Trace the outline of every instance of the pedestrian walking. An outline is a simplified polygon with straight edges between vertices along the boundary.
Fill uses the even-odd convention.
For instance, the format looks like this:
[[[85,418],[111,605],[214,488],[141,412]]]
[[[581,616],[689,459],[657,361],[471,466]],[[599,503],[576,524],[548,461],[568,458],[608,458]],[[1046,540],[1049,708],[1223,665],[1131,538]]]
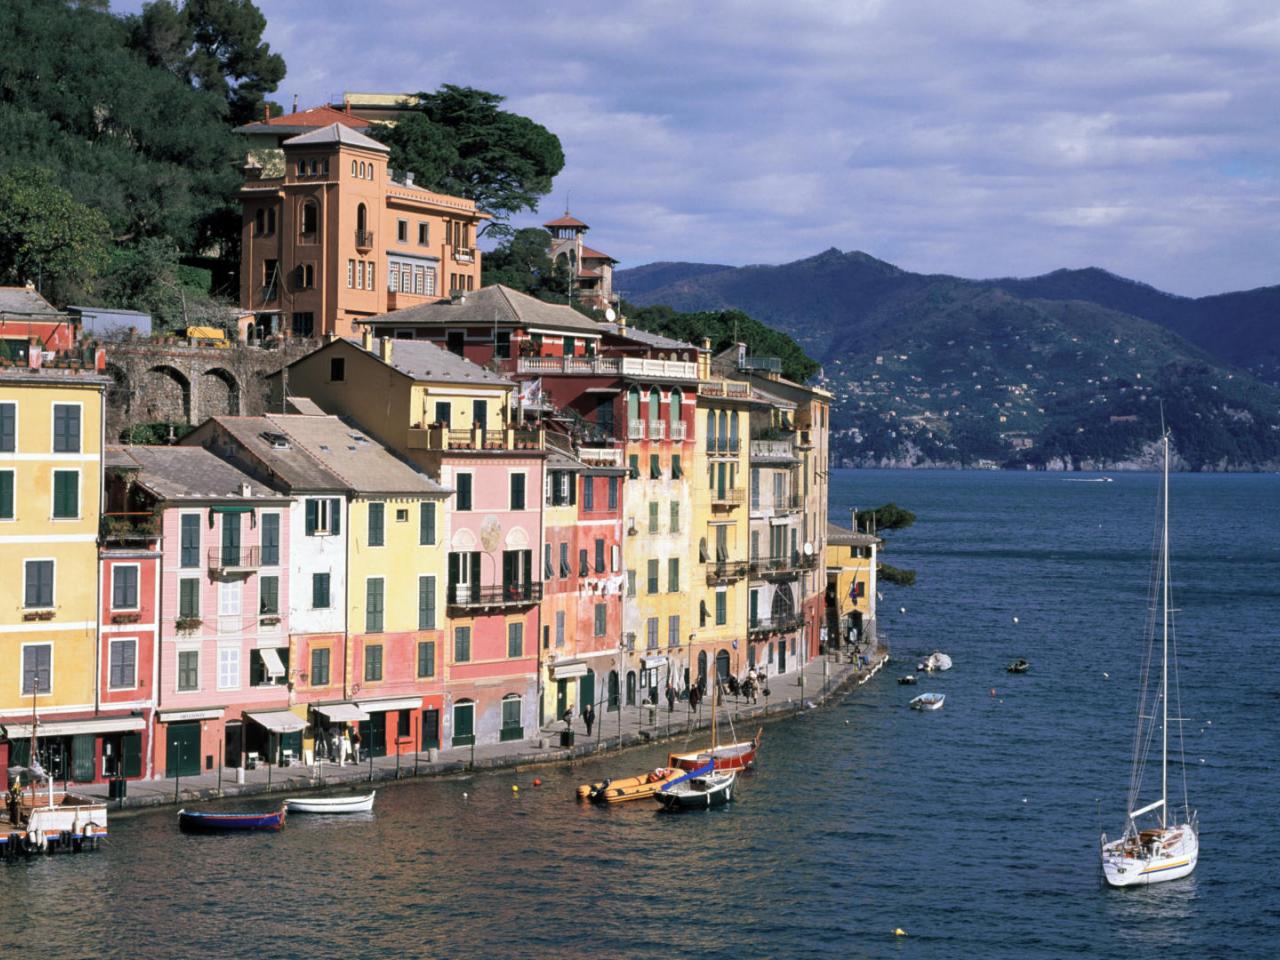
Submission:
[[[588,703],[583,707],[582,714],[582,718],[585,726],[588,739],[592,732],[592,728],[595,718],[595,712],[592,704]]]
[[[669,714],[674,712],[674,704],[676,700],[676,691],[672,684],[668,681],[665,693],[669,708]]]
[[[562,718],[566,725],[566,729],[571,729],[574,713],[573,707],[569,705],[563,713]]]
[[[353,762],[360,763],[360,750],[362,739],[358,727],[353,726],[351,730],[351,746]]]
[[[695,712],[699,709],[699,705],[701,700],[701,689],[699,685],[695,685],[690,688],[689,695],[689,699],[690,709]]]

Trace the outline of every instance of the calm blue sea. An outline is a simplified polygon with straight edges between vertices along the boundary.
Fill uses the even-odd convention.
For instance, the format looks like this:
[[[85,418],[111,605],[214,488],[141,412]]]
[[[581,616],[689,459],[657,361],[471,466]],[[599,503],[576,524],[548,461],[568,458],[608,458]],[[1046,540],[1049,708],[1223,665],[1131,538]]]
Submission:
[[[919,514],[916,527],[888,535],[887,560],[919,571],[915,588],[886,588],[880,621],[898,657],[877,679],[832,708],[768,727],[759,770],[742,784],[732,807],[706,814],[665,817],[644,804],[614,810],[579,806],[569,798],[577,782],[661,763],[666,748],[544,772],[536,790],[528,773],[394,785],[380,792],[376,817],[328,823],[296,817],[278,837],[180,837],[171,810],[119,820],[108,848],[93,856],[51,858],[0,869],[0,957],[516,957],[1057,957],[1260,958],[1280,956],[1280,819],[1274,758],[1280,743],[1280,682],[1276,638],[1280,615],[1280,477],[1189,475],[1173,477],[1173,550],[1188,788],[1202,825],[1200,866],[1191,878],[1142,890],[1110,891],[1099,886],[1097,834],[1122,828],[1158,477],[1118,473],[1112,483],[1082,483],[1054,474],[838,471],[833,476],[832,517],[893,500]],[[898,687],[894,678],[935,648],[952,654],[956,668],[916,688]],[[904,705],[921,688],[947,693],[945,709],[921,716]],[[1003,665],[1020,655],[1033,661],[1029,675],[1007,676]]]

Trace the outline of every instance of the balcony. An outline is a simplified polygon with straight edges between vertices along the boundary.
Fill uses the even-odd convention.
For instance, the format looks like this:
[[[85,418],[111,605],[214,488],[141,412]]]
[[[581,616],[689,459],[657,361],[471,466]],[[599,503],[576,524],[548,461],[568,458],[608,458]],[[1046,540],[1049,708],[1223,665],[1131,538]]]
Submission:
[[[159,535],[160,527],[158,518],[151,511],[123,511],[121,512],[103,512],[100,524],[100,538],[103,543],[120,543],[153,540]]]
[[[767,374],[782,374],[782,363],[780,358],[768,357],[745,357],[738,365],[739,370],[743,371],[756,372]]]
[[[499,609],[526,606],[540,602],[543,596],[543,583],[517,583],[502,585],[474,586],[463,584],[453,584],[448,587],[448,606],[458,609],[475,611],[489,609]]]
[[[598,357],[521,357],[505,361],[502,365],[503,372],[526,374],[559,374],[616,376],[622,373],[622,362],[620,358]]]
[[[577,456],[585,463],[596,466],[603,466],[621,468],[623,464],[623,451],[619,448],[591,447],[579,447]]]
[[[621,371],[623,375],[653,379],[677,379],[698,381],[697,363],[692,361],[661,360],[644,358],[621,358]]]
[[[660,440],[665,438],[667,425],[664,420],[654,421],[650,420],[648,424],[648,428],[649,438],[653,440]]]
[[[467,429],[452,429],[442,423],[428,426],[411,428],[408,432],[407,447],[413,450],[442,451],[472,451],[476,452],[497,451],[542,450],[545,443],[545,434],[542,428],[522,429],[511,427],[495,430],[477,428]]]
[[[804,626],[804,618],[797,612],[770,618],[756,618],[749,621],[748,630],[750,635],[757,636],[786,632],[799,629]]]
[[[250,573],[256,571],[261,566],[260,557],[260,550],[259,546],[237,547],[209,547],[208,554],[208,565],[210,572],[216,575],[225,574]]]
[[[754,578],[791,577],[801,572],[817,568],[818,560],[816,554],[807,556],[797,551],[787,557],[755,558],[750,561],[750,574]]]
[[[730,509],[742,505],[745,501],[745,492],[743,488],[730,488],[721,490],[717,489],[711,492],[711,506]]]
[[[766,505],[771,507],[774,514],[803,512],[804,506],[804,498],[798,494],[792,494],[774,498],[765,501]]]
[[[748,569],[748,561],[725,561],[714,563],[708,563],[706,569],[706,580],[708,585],[713,586],[737,580],[747,575]]]
[[[753,439],[750,443],[750,457],[753,464],[767,462],[791,464],[798,461],[793,440],[789,439],[782,440],[776,439]]]
[[[687,434],[687,424],[681,421],[670,424],[670,439],[674,442],[684,442]]]
[[[453,261],[461,263],[473,263],[475,260],[475,251],[471,248],[455,248],[452,253]]]
[[[632,419],[628,421],[628,440],[640,440],[645,438],[645,421],[642,419]]]
[[[750,387],[747,383],[736,381],[718,381],[714,382],[699,382],[698,393],[703,396],[745,399],[749,399],[751,395]]]
[[[737,457],[740,448],[739,441],[736,437],[721,437],[708,439],[707,452],[709,456],[718,457]]]
[[[371,250],[374,244],[374,236],[373,231],[357,229],[355,232],[355,246],[358,251],[365,252]]]

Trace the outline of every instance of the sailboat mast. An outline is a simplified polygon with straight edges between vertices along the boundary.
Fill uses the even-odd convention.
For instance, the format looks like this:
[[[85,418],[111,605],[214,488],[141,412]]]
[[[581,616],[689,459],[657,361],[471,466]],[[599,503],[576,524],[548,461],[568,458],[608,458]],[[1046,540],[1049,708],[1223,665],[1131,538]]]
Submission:
[[[1170,599],[1169,571],[1169,438],[1167,430],[1163,436],[1164,454],[1162,558],[1162,625],[1163,641],[1161,695],[1162,705],[1162,793],[1161,820],[1162,828],[1168,826],[1168,791],[1167,786],[1168,764],[1168,652],[1169,603]]]

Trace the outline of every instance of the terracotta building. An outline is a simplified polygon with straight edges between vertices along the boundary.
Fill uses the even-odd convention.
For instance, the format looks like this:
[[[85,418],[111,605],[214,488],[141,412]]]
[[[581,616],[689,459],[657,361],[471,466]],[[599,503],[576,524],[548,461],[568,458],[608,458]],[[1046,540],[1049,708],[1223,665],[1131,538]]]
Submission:
[[[585,244],[584,238],[589,226],[566,211],[565,215],[543,224],[552,236],[549,255],[553,261],[560,262],[573,273],[573,298],[602,312],[617,305],[617,297],[612,290],[612,271],[618,260]]]
[[[486,215],[478,211],[473,201],[435,193],[413,183],[412,174],[396,181],[388,167],[389,148],[345,124],[335,123],[282,141],[282,175],[274,176],[251,160],[244,167],[246,179],[237,194],[242,207],[241,308],[255,315],[255,331],[261,335],[283,331],[298,337],[352,334],[356,322],[393,310],[440,300],[480,286],[481,256],[475,245],[477,228]]]

